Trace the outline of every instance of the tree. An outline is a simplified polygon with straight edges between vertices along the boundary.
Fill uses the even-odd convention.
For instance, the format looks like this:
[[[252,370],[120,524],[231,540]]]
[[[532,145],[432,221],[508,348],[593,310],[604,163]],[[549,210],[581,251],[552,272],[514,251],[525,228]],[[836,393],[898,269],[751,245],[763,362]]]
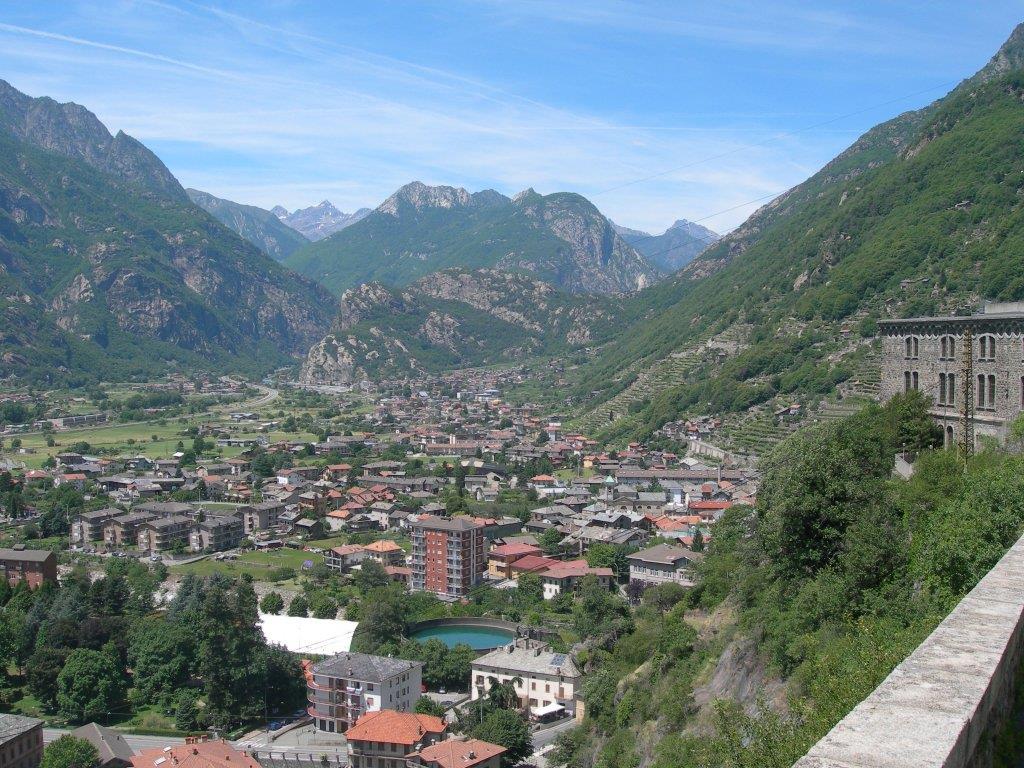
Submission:
[[[698,528],[695,532],[692,540],[691,549],[694,552],[702,552],[704,549],[704,539],[702,531]]]
[[[406,624],[404,598],[401,588],[387,587],[372,590],[363,602],[363,614],[353,639],[353,650],[366,653],[373,653],[381,646],[405,635]]]
[[[338,608],[337,602],[327,593],[323,591],[316,591],[310,595],[308,602],[310,611],[315,618],[326,619],[332,619],[337,616]]]
[[[45,710],[54,711],[57,707],[58,678],[64,666],[69,654],[68,650],[43,646],[37,649],[28,659],[25,665],[27,678],[27,685],[29,692],[39,700]]]
[[[505,709],[490,711],[472,731],[472,737],[503,746],[507,750],[502,756],[502,765],[506,767],[515,766],[532,754],[533,750],[531,734],[528,724],[517,712]]]
[[[301,594],[293,598],[287,609],[287,615],[294,617],[307,617],[309,605],[307,599]]]
[[[284,602],[282,597],[277,591],[270,591],[262,599],[260,603],[260,611],[266,614],[280,614],[284,607]]]
[[[564,535],[556,528],[552,527],[544,531],[538,542],[543,552],[548,555],[557,554],[560,550],[560,545]]]
[[[175,727],[181,731],[190,731],[196,728],[199,714],[199,709],[197,705],[197,694],[191,689],[185,689],[179,692],[175,700]]]
[[[45,747],[39,768],[93,768],[99,761],[99,755],[97,750],[89,741],[66,733]]]
[[[70,654],[64,667],[57,679],[57,701],[60,713],[73,722],[86,722],[98,719],[114,711],[124,697],[124,684],[122,670],[118,669],[108,654],[103,652],[77,648]]]
[[[427,696],[420,696],[414,707],[414,712],[418,714],[430,715],[436,717],[443,718],[445,713],[445,708],[442,704]]]
[[[158,618],[144,618],[137,622],[130,632],[127,659],[133,671],[134,688],[149,702],[162,694],[174,692],[190,679],[191,659],[195,652],[194,635],[190,628],[179,623]]]
[[[373,589],[386,586],[391,583],[391,579],[380,562],[375,559],[365,558],[360,564],[359,568],[353,575],[353,585],[365,595]]]

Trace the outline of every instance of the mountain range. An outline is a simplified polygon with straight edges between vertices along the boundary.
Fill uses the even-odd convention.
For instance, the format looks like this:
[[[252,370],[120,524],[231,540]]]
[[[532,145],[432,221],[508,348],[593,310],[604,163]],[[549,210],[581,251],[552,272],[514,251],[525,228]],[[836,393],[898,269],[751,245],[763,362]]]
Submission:
[[[613,297],[565,293],[526,275],[488,269],[453,268],[436,272],[400,289],[367,282],[342,293],[339,312],[331,332],[310,350],[300,378],[308,384],[345,384],[365,378],[402,378],[418,373],[436,373],[457,367],[473,367],[524,359],[531,356],[563,354],[607,338],[621,309],[621,300]]]
[[[685,266],[704,250],[719,239],[720,235],[701,225],[684,219],[679,219],[660,235],[654,235],[641,231],[613,225],[620,236],[654,264],[667,272],[673,272]]]
[[[627,293],[653,284],[663,273],[618,235],[609,221],[585,197],[570,193],[541,195],[530,189],[510,198],[490,189],[470,194],[465,189],[414,182],[402,187],[362,220],[318,242],[312,243],[290,255],[283,263],[339,294],[362,283],[379,282],[399,288],[447,267],[490,268],[525,274],[571,293]]]
[[[190,188],[185,190],[192,202],[216,218],[223,224],[279,262],[310,241],[304,236],[270,212],[255,206],[241,204],[214,196],[202,191]]]
[[[27,96],[0,80],[0,359],[3,376],[45,382],[150,376],[189,366],[257,371],[285,363],[323,336],[336,310],[336,300],[315,284],[290,272],[196,206],[164,164],[139,142],[123,133],[112,135],[85,107]]]
[[[362,208],[350,214],[339,211],[331,202],[325,200],[317,205],[289,212],[282,206],[275,206],[270,212],[288,226],[301,234],[309,241],[318,241],[328,237],[363,219],[372,211],[368,208]]]

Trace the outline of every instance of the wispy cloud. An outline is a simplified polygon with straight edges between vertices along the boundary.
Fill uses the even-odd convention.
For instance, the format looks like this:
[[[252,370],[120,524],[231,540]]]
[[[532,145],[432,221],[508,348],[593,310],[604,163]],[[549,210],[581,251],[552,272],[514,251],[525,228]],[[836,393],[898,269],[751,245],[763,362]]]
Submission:
[[[691,70],[673,57],[644,61],[652,40],[670,36],[731,46],[801,49],[849,35],[848,47],[869,48],[893,32],[870,29],[854,14],[783,5],[752,19],[752,3],[719,3],[711,14],[669,4],[594,0],[584,3],[525,0],[512,4],[485,2],[314,9],[258,0],[246,5],[197,0],[125,0],[112,11],[105,2],[79,0],[55,6],[5,8],[0,25],[0,75],[26,90],[84,103],[114,129],[122,129],[151,145],[185,184],[248,203],[300,207],[328,197],[345,210],[374,204],[411,179],[513,193],[529,185],[543,192],[571,189],[589,196],[619,223],[657,231],[679,217],[700,218],[718,213],[707,224],[723,231],[741,222],[758,203],[742,204],[797,184],[873,122],[925,100],[905,99],[877,108],[893,92],[857,94],[853,106],[877,105],[854,120],[829,121],[851,109],[823,99],[833,88],[808,89],[805,68],[797,67],[800,83],[814,98],[752,99],[742,91],[758,72],[726,86],[701,82],[717,74],[701,57],[722,54],[718,49],[665,45],[664,51],[694,58]]]

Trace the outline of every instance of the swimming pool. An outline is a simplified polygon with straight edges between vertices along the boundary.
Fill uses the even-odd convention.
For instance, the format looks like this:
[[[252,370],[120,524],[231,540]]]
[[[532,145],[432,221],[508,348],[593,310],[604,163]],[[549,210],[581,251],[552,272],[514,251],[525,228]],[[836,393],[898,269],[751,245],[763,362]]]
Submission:
[[[486,650],[507,644],[514,638],[514,632],[506,629],[476,625],[442,625],[427,626],[412,633],[411,638],[422,642],[434,638],[439,639],[450,648],[458,644],[465,644],[476,650]]]

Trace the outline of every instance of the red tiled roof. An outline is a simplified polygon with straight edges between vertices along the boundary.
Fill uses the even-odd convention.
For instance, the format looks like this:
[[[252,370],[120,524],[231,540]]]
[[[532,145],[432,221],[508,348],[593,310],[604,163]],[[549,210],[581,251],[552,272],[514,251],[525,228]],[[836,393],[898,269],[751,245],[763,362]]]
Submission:
[[[391,540],[383,539],[364,546],[365,551],[380,553],[385,553],[398,551],[402,550],[401,546]]]
[[[534,545],[523,543],[513,543],[496,547],[490,551],[490,555],[501,557],[519,555],[540,554],[540,548]]]
[[[262,768],[259,762],[246,753],[235,749],[222,740],[143,750],[131,757],[131,763],[134,768]]]
[[[527,555],[515,561],[511,566],[512,570],[518,571],[529,572],[542,570],[559,563],[557,560],[539,555]]]
[[[427,733],[440,734],[445,732],[447,725],[441,718],[427,715],[399,712],[392,710],[382,710],[363,714],[354,726],[344,734],[349,741],[371,741],[412,745],[422,740]]]
[[[457,739],[453,738],[436,743],[409,756],[418,756],[421,761],[433,767],[442,768],[471,768],[507,751],[505,747],[476,739]]]

